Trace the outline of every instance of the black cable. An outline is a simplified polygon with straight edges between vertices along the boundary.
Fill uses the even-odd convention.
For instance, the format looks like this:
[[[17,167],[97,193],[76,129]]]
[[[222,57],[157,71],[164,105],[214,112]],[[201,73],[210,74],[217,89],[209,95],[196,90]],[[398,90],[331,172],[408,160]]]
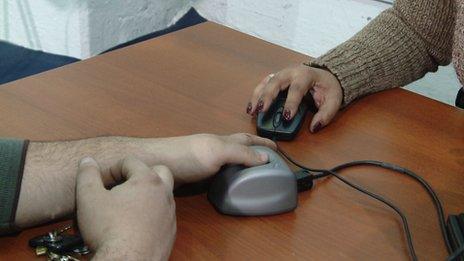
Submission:
[[[331,175],[335,177],[344,183],[357,190],[385,204],[395,211],[401,218],[407,241],[409,252],[411,256],[411,259],[415,261],[418,260],[415,251],[414,246],[412,240],[412,236],[409,227],[407,219],[403,212],[397,207],[392,203],[382,197],[363,188],[357,185],[350,182],[335,172],[331,170],[326,170],[325,173]]]
[[[453,261],[458,259],[461,254],[464,254],[464,246],[461,246],[461,247],[451,254],[447,259],[447,261]]]
[[[422,186],[428,193],[432,200],[436,208],[439,221],[439,224],[444,241],[448,251],[448,253],[452,253],[452,249],[450,241],[448,237],[444,212],[442,204],[439,198],[427,181],[422,178],[422,177],[407,169],[390,163],[370,160],[364,160],[362,161],[355,161],[343,164],[335,167],[331,170],[337,171],[351,167],[363,165],[368,165],[382,168],[398,172],[399,173],[404,174],[414,179],[419,182]],[[316,178],[320,178],[327,175],[323,173]]]
[[[368,165],[382,168],[398,172],[407,175],[411,177],[417,181],[425,188],[432,200],[436,208],[439,221],[439,224],[444,241],[448,251],[448,254],[452,252],[451,244],[447,235],[446,225],[444,212],[443,207],[440,200],[437,195],[429,184],[423,178],[411,171],[405,168],[389,163],[377,161],[369,160],[365,160],[361,161],[355,161],[343,164],[335,167],[330,170],[335,171],[339,171],[351,167],[363,165]],[[294,165],[301,168],[313,172],[317,173],[313,175],[314,179],[322,178],[331,175],[328,171],[323,169],[319,169],[309,168],[294,160],[286,153],[278,147],[278,151],[290,162]]]
[[[307,171],[318,173],[319,174],[313,174],[314,179],[325,177],[331,175],[335,177],[344,183],[357,190],[385,204],[395,211],[401,218],[406,237],[409,252],[412,260],[417,260],[417,255],[416,255],[412,240],[412,236],[409,227],[408,222],[406,217],[401,210],[392,203],[380,196],[364,189],[359,186],[354,184],[343,178],[336,173],[336,168],[332,169],[333,170],[317,169],[309,168],[299,163],[293,159],[286,153],[277,145],[278,152],[282,154],[286,159],[294,165]]]
[[[443,208],[436,194],[428,183],[422,178],[411,171],[393,164],[376,161],[356,161],[340,165],[330,170],[309,168],[301,164],[294,160],[281,149],[276,142],[278,152],[282,154],[289,162],[298,167],[309,172],[316,172],[312,174],[315,180],[316,179],[332,175],[341,181],[362,193],[368,195],[392,208],[402,219],[403,226],[407,241],[408,247],[412,260],[417,260],[417,258],[412,241],[412,236],[408,224],[406,216],[402,212],[401,210],[392,203],[380,196],[364,189],[350,182],[338,175],[335,171],[354,166],[363,165],[371,165],[389,169],[405,174],[406,174],[420,182],[424,188],[428,191],[433,200],[439,216],[439,222],[448,252],[451,252],[451,247],[446,232],[446,228],[444,219]],[[282,121],[282,115],[275,114],[273,120],[274,133],[280,125]],[[275,142],[275,137],[272,138]],[[277,117],[281,119],[276,120]]]

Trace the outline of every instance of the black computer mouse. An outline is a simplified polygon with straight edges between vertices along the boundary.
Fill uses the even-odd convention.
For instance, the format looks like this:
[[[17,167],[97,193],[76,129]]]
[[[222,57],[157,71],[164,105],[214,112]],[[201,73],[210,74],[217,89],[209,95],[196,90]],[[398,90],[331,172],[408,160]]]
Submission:
[[[246,167],[242,165],[225,165],[214,178],[209,188],[207,196],[212,205],[221,213],[229,215],[246,216],[274,215],[294,210],[297,206],[297,181],[295,176],[286,163],[276,152],[269,148],[261,146],[253,146],[252,148],[260,152],[269,154],[269,162],[264,165],[252,167]]]
[[[309,108],[312,108],[307,104],[313,104],[313,101],[306,97],[302,101],[299,105],[298,110],[290,121],[285,121],[282,116],[287,96],[287,91],[281,91],[279,94],[266,112],[259,112],[256,119],[256,125],[257,133],[259,136],[277,140],[293,140],[302,126]]]

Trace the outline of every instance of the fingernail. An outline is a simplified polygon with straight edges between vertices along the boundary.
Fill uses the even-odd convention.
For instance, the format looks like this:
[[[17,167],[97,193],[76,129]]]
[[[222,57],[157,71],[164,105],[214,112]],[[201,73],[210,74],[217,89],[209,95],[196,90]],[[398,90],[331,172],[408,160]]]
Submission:
[[[85,157],[81,159],[79,163],[79,166],[98,166],[97,162],[92,158],[90,157]]]
[[[290,121],[291,117],[291,113],[289,109],[285,109],[283,113],[283,117],[285,121]]]
[[[262,100],[259,100],[257,106],[256,111],[259,112],[263,109],[264,103]]]
[[[251,102],[249,102],[247,107],[246,112],[247,114],[251,114],[252,106]]]
[[[264,162],[268,162],[268,155],[265,153],[259,153],[259,157],[260,161]]]
[[[322,127],[322,124],[319,122],[318,122],[313,129],[313,133],[315,133],[319,131]]]

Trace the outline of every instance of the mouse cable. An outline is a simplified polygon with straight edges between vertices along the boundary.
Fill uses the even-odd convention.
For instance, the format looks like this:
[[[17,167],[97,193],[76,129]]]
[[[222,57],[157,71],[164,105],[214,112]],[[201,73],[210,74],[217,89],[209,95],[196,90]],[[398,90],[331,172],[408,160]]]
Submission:
[[[380,196],[363,189],[357,185],[353,184],[339,176],[335,171],[339,171],[346,168],[362,165],[369,165],[391,170],[410,176],[417,181],[427,190],[433,201],[437,211],[440,227],[442,234],[448,253],[451,253],[452,249],[447,232],[443,207],[438,197],[430,185],[421,177],[408,169],[392,164],[384,162],[367,160],[349,162],[335,167],[330,170],[309,168],[301,164],[294,160],[278,146],[275,135],[272,140],[276,143],[278,152],[294,165],[309,172],[313,172],[313,179],[322,178],[331,175],[335,176],[335,177],[351,187],[380,201],[387,205],[400,215],[407,239],[409,251],[413,260],[418,260],[412,243],[412,238],[406,216],[394,205]],[[275,114],[273,120],[274,133],[281,123],[282,115]],[[452,257],[455,253],[458,257],[464,250],[459,249],[449,257]]]
[[[439,222],[440,227],[445,244],[449,253],[451,253],[452,249],[448,236],[446,228],[445,217],[442,205],[438,197],[435,192],[432,188],[423,178],[411,171],[405,168],[389,163],[371,160],[355,161],[343,164],[335,167],[330,170],[309,168],[297,162],[293,159],[286,153],[282,149],[278,148],[279,153],[280,153],[290,162],[294,165],[303,169],[307,171],[314,172],[313,177],[315,179],[321,178],[334,174],[330,172],[339,171],[346,168],[363,165],[368,165],[382,168],[390,170],[401,173],[413,178],[421,184],[426,190],[431,197],[437,211]],[[451,254],[450,259],[455,253],[457,258],[459,255],[464,253],[464,250],[460,249]],[[408,232],[405,230],[406,234]]]
[[[347,185],[358,191],[367,195],[385,204],[389,207],[393,209],[400,217],[402,221],[405,234],[407,240],[408,250],[410,254],[413,261],[417,261],[417,257],[412,241],[412,236],[409,227],[407,219],[403,212],[397,207],[392,203],[382,197],[381,196],[366,190],[359,186],[350,182],[336,173],[336,168],[331,170],[319,169],[315,169],[309,168],[299,163],[294,160],[287,154],[281,149],[276,141],[275,135],[272,140],[274,141],[277,147],[277,151],[282,155],[290,162],[294,165],[300,168],[309,172],[315,172],[320,174],[311,173],[313,180],[327,176],[332,175]],[[275,120],[282,117],[281,113],[280,115],[276,114],[273,119],[274,134],[279,125],[281,124],[281,120],[279,121]]]
[[[402,221],[408,247],[408,250],[411,256],[411,259],[415,261],[418,260],[415,251],[412,240],[412,236],[409,227],[407,219],[403,212],[395,205],[384,198],[361,187],[357,185],[352,183],[341,176],[333,170],[314,169],[308,168],[298,163],[292,159],[284,152],[278,147],[279,154],[280,153],[288,160],[294,165],[303,169],[307,171],[321,173],[319,174],[313,174],[314,179],[320,178],[331,175],[335,177],[347,185],[358,191],[367,195],[383,203],[395,211],[400,217]]]
[[[450,255],[447,259],[447,261],[451,261],[458,260],[459,257],[463,254],[464,254],[464,245],[462,246]]]
[[[404,174],[412,178],[421,184],[423,188],[427,191],[433,202],[437,212],[439,224],[444,241],[448,251],[448,253],[451,253],[452,249],[450,241],[447,234],[444,211],[440,200],[435,192],[429,184],[422,177],[407,169],[390,163],[370,160],[363,160],[359,161],[355,161],[342,164],[331,169],[331,171],[339,171],[351,167],[366,165],[382,168],[394,171],[399,173]],[[279,152],[290,162],[296,166],[311,172],[316,172],[319,174],[314,174],[314,179],[322,178],[333,174],[328,172],[328,170],[320,169],[315,169],[309,168],[299,163],[294,160],[286,153],[279,148]]]

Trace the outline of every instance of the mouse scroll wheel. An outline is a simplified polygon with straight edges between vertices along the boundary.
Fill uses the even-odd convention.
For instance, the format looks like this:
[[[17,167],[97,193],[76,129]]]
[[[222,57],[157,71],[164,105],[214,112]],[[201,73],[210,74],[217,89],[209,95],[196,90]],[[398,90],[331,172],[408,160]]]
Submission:
[[[276,112],[274,115],[273,122],[273,127],[276,128],[280,126],[282,122],[283,112],[283,107],[280,107]]]

